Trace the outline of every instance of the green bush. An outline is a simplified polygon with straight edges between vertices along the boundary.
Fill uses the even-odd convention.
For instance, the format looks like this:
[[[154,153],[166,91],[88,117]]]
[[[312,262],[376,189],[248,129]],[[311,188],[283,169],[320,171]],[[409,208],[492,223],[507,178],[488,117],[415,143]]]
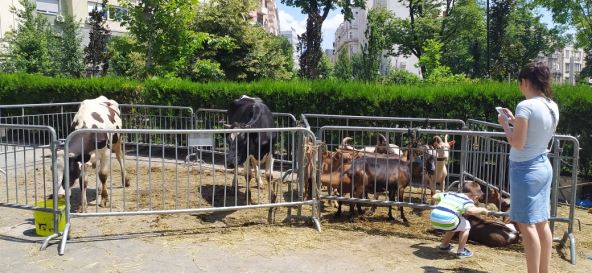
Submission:
[[[246,83],[230,82],[215,82],[201,83],[172,79],[153,79],[142,82],[118,78],[71,79],[19,74],[0,74],[0,104],[21,104],[78,101],[103,95],[123,103],[127,103],[190,106],[194,109],[203,108],[226,108],[232,100],[244,94],[262,98],[274,112],[287,112],[297,115],[301,113],[316,113],[381,116],[475,119],[496,122],[495,106],[506,106],[512,108],[522,99],[516,83],[495,82],[491,81],[436,84],[421,83],[414,85],[401,85],[373,84],[361,82],[346,82],[333,80],[315,81],[262,81]],[[583,149],[580,153],[581,162],[580,167],[584,173],[592,174],[592,102],[592,86],[585,85],[573,86],[559,85],[554,88],[561,115],[558,132],[577,136]]]

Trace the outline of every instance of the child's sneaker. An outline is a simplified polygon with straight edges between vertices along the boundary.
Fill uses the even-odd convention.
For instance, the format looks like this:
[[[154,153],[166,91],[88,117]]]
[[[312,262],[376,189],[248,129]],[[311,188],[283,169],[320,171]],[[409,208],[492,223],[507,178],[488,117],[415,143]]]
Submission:
[[[459,258],[465,258],[472,257],[473,255],[473,254],[468,248],[464,248],[464,250],[459,252],[457,252],[458,259]]]
[[[452,244],[448,244],[448,246],[444,247],[441,245],[440,244],[437,248],[439,252],[449,252],[451,251],[453,247],[452,248]]]

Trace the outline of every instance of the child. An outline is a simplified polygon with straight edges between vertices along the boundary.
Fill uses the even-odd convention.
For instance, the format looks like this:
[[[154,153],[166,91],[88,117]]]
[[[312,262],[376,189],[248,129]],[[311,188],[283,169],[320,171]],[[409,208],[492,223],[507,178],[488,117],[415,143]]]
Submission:
[[[466,213],[474,215],[482,213],[487,215],[488,209],[477,207],[474,205],[483,194],[479,185],[474,182],[465,182],[463,188],[462,193],[451,192],[437,193],[434,197],[437,203],[436,208],[432,211],[431,216],[432,226],[436,229],[440,229],[446,231],[441,244],[438,248],[439,251],[448,252],[453,248],[450,242],[455,232],[459,232],[459,245],[457,251],[457,257],[462,258],[470,257],[474,254],[465,246],[468,238],[470,228],[470,224],[462,215]]]

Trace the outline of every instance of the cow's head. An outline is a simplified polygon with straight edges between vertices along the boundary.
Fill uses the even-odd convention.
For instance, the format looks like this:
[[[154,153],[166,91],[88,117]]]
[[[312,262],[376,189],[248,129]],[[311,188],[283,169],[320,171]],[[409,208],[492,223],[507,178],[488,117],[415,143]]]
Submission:
[[[226,159],[225,163],[227,168],[233,168],[245,162],[250,151],[246,149],[253,150],[252,144],[257,143],[252,140],[257,140],[257,133],[252,133],[248,134],[243,132],[234,132],[227,135],[226,139],[228,147],[226,155]],[[235,122],[229,125],[225,123],[224,127],[228,129],[244,129],[250,127],[240,123]]]
[[[76,179],[80,178],[84,164],[91,159],[91,152],[105,147],[108,143],[108,137],[106,133],[92,133],[88,133],[76,134],[70,141],[68,147],[68,163],[69,185],[72,187]],[[65,180],[66,174],[64,170],[64,175],[62,179],[62,184]]]

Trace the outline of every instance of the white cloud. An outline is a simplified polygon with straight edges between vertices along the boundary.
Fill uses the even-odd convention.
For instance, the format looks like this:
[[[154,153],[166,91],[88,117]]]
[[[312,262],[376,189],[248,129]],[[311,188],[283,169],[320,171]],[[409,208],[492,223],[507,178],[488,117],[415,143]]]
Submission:
[[[290,14],[286,12],[283,10],[278,10],[278,14],[280,23],[280,26],[281,30],[290,30],[290,27],[294,28],[297,33],[300,34],[304,33],[306,28],[306,18],[302,19],[304,20],[299,21]]]
[[[335,13],[335,14],[328,16],[326,20],[324,22],[322,28],[323,33],[327,34],[329,33],[334,34],[339,25],[344,21],[344,16],[340,13]]]

